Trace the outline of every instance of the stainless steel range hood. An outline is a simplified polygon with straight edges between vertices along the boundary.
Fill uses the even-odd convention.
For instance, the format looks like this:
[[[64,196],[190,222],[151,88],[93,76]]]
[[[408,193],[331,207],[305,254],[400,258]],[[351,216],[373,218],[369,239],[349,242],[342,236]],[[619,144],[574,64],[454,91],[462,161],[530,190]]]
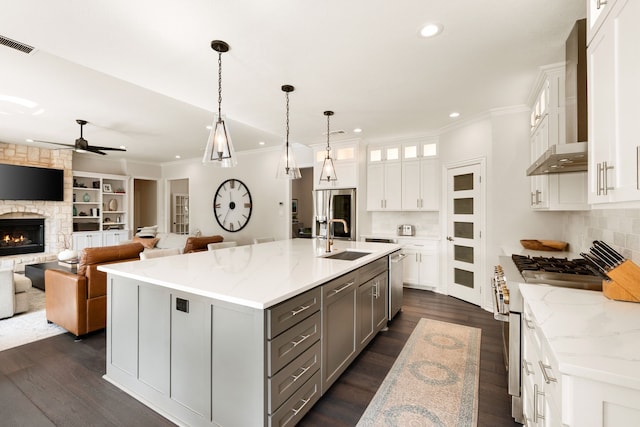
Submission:
[[[534,162],[527,170],[527,176],[554,173],[577,172],[587,171],[587,162],[588,158],[587,151],[587,142],[577,142],[575,143],[561,144],[553,145]]]
[[[587,141],[588,137],[587,131],[588,127],[587,114],[587,75],[586,52],[586,19],[581,19],[576,22],[565,44],[566,52],[565,61],[565,131],[566,143],[553,145],[534,162],[527,170],[527,176],[546,174],[572,172],[586,172],[588,167]]]

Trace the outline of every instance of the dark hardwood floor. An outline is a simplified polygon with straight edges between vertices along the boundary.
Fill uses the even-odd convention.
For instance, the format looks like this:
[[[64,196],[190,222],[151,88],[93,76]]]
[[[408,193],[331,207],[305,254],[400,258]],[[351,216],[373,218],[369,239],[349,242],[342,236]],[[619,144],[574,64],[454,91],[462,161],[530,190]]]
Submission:
[[[0,352],[0,426],[160,426],[173,424],[104,380],[106,347],[105,332],[98,332],[75,343],[73,335],[65,334]],[[502,359],[500,324],[486,311],[462,301],[430,292],[406,289],[403,309],[391,323],[388,331],[380,333],[304,418],[299,426],[354,426],[372,398],[420,318],[428,318],[482,328],[478,426],[520,426],[511,419],[505,368]]]

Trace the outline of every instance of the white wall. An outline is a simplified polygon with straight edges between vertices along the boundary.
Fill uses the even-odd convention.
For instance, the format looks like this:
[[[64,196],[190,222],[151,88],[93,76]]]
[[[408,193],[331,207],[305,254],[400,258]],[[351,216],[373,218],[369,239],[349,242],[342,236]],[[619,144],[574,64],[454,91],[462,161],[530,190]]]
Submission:
[[[280,149],[243,152],[238,153],[238,166],[234,168],[221,168],[203,165],[200,159],[169,163],[162,165],[162,175],[164,180],[182,179],[186,177],[189,181],[190,211],[190,232],[195,233],[198,229],[205,235],[220,234],[227,240],[233,240],[241,244],[249,244],[254,237],[272,236],[279,240],[289,238],[290,230],[290,181],[275,178]],[[216,190],[223,181],[233,178],[240,180],[248,187],[252,197],[253,208],[251,217],[246,227],[238,232],[232,233],[224,231],[218,224],[214,216],[212,203]]]

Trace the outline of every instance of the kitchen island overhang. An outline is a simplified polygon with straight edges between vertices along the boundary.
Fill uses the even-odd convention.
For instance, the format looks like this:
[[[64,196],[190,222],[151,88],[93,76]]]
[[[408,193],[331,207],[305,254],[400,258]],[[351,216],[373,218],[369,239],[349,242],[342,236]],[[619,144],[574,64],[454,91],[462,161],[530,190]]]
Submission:
[[[275,418],[302,416],[330,384],[322,380],[321,355],[328,351],[322,335],[335,336],[321,326],[328,321],[322,309],[323,301],[343,292],[349,312],[345,314],[345,327],[353,327],[353,350],[344,360],[344,369],[355,357],[360,347],[355,335],[368,321],[356,316],[356,308],[379,292],[380,280],[386,274],[387,256],[401,247],[394,244],[362,242],[338,242],[337,251],[361,251],[369,254],[355,260],[328,259],[324,257],[324,241],[296,239],[270,243],[103,266],[101,270],[108,273],[107,354],[106,379],[174,422],[184,425],[273,425]],[[307,310],[296,325],[277,336],[270,336],[268,315],[292,302],[296,304],[291,311]],[[276,393],[275,383],[284,374],[305,382],[292,387],[290,379],[277,386],[293,390],[280,407],[270,405]],[[377,266],[375,292],[364,294],[357,290],[374,279],[359,273],[371,270],[371,266]],[[284,368],[275,368],[276,358],[289,352],[293,355]]]

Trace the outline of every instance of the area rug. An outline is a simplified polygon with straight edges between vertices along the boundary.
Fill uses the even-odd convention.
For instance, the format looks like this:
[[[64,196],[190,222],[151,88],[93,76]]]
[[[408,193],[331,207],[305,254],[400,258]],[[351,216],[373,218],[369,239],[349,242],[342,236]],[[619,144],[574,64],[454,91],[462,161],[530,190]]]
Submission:
[[[358,427],[383,426],[450,427],[477,426],[477,416],[481,329],[422,318],[419,322],[400,354],[358,423]]]
[[[45,307],[45,293],[41,290],[37,288],[32,288],[27,291],[28,293],[29,308],[28,312],[15,315],[10,318],[0,320],[0,351],[18,346],[67,332],[66,330],[54,324],[48,324],[46,320]]]

